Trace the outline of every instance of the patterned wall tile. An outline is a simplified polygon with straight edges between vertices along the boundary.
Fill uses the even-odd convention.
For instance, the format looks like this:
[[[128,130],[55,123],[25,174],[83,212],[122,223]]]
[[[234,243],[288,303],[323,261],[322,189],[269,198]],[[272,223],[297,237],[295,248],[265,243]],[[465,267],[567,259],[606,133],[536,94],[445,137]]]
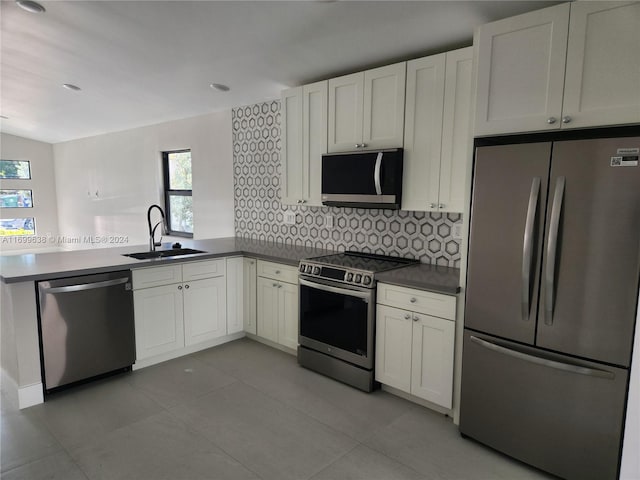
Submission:
[[[280,202],[280,123],[281,117],[279,100],[260,104],[239,107],[232,110],[234,165],[235,231],[237,236],[260,240],[300,244],[311,247],[344,250],[353,250],[420,259],[424,263],[460,267],[460,241],[452,237],[454,225],[461,222],[461,215],[372,209],[296,206],[282,206]],[[283,224],[284,214],[288,209],[296,214],[296,225]],[[333,229],[325,227],[326,214],[332,214],[334,223]]]

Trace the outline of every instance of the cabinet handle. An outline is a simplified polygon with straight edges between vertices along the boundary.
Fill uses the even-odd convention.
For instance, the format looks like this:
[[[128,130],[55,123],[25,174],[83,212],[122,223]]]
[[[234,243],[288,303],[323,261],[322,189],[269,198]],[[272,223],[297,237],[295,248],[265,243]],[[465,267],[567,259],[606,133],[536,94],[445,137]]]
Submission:
[[[410,300],[411,303],[416,303],[417,299],[414,297],[413,296]]]
[[[430,203],[429,206],[429,208],[435,209],[437,205],[434,203]]]
[[[189,289],[191,287],[188,285],[189,284],[185,285],[185,289]]]
[[[445,204],[442,204],[442,203],[438,205],[438,208],[441,209],[445,208]]]
[[[183,287],[180,285],[178,286],[178,290],[182,290]]]
[[[273,283],[272,286],[272,287],[276,287],[279,285],[277,283]]]
[[[277,287],[278,288],[282,288],[282,284],[278,284]]]
[[[411,315],[408,313],[406,314],[405,314],[404,318],[407,320],[411,319]]]
[[[364,143],[359,144],[361,145],[361,148],[365,148],[367,145]]]
[[[357,143],[356,145],[355,143],[355,148],[359,148],[360,146],[361,145]]]
[[[280,270],[276,270],[275,273],[275,274],[279,274],[282,272]]]
[[[416,322],[420,319],[419,316],[415,315],[414,314],[413,321]]]
[[[569,116],[563,116],[562,119],[562,123],[566,124],[571,122],[572,118]]]
[[[547,119],[547,123],[550,124],[555,124],[557,120],[555,117],[550,117]]]

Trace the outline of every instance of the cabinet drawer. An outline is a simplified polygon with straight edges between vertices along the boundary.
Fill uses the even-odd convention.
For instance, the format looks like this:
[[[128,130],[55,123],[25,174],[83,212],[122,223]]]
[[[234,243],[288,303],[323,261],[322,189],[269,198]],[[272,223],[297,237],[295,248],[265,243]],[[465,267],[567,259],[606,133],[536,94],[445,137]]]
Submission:
[[[298,271],[296,267],[282,264],[259,260],[258,261],[258,266],[257,275],[260,276],[291,283],[298,283]]]
[[[455,320],[456,300],[455,296],[446,295],[387,284],[378,283],[377,292],[377,303],[400,308],[408,310],[451,320]]]
[[[186,263],[182,265],[183,281],[187,282],[188,281],[220,276],[224,276],[226,271],[225,264],[226,266],[226,260],[224,259],[208,260]]]
[[[132,282],[134,290],[182,282],[182,269],[181,265],[169,265],[165,266],[154,267],[132,270]]]

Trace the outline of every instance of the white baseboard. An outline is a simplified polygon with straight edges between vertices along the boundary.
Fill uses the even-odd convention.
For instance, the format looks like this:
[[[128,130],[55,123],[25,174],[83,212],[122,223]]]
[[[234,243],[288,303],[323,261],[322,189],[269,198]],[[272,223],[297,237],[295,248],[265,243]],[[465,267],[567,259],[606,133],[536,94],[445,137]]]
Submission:
[[[226,343],[245,337],[245,332],[239,332],[196,344],[187,346],[173,351],[147,358],[136,360],[136,363],[132,366],[132,370],[136,370],[177,358]]]
[[[452,418],[453,416],[453,411],[418,397],[411,394],[390,386],[382,384],[381,389],[409,401],[443,414]]]
[[[246,336],[251,339],[264,344],[268,346],[282,351],[291,355],[297,356],[297,350],[287,347],[272,341],[256,335],[246,332]]]
[[[31,385],[19,387],[18,390],[18,405],[20,409],[28,408],[28,407],[43,403],[44,401],[44,392],[42,383],[37,383]]]
[[[2,386],[2,390],[6,400],[10,401],[14,407],[16,406],[20,409],[27,408],[44,402],[44,392],[42,383],[37,383],[20,387],[12,376],[10,376],[3,368],[0,375]]]

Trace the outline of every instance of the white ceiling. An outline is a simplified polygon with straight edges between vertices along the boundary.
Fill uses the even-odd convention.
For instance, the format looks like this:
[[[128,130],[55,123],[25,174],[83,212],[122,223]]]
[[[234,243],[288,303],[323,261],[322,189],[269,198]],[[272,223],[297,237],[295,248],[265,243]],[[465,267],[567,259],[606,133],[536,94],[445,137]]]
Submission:
[[[474,26],[557,3],[546,1],[281,1],[41,1],[47,12],[38,15],[21,10],[13,0],[1,0],[1,43],[0,114],[10,118],[1,120],[2,132],[53,143],[203,114],[217,110],[278,98],[282,89],[322,79],[471,44]],[[210,89],[210,82],[230,85],[231,91],[223,93]],[[63,82],[79,85],[83,91],[75,92],[62,88]]]

